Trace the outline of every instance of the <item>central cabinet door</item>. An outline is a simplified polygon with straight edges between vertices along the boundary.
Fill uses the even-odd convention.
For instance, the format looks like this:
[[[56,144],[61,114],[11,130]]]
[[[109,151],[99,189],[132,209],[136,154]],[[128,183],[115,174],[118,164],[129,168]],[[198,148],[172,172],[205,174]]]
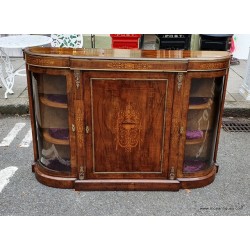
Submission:
[[[85,121],[85,139],[86,179],[119,178],[149,178],[166,179],[168,174],[169,144],[172,109],[173,87],[173,75],[164,73],[103,72],[85,72],[83,75],[83,88]]]

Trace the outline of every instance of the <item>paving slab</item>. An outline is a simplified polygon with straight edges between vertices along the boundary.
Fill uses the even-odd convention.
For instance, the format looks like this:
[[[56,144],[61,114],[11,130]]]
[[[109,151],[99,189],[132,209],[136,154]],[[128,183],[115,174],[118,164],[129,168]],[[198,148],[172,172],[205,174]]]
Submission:
[[[231,101],[235,102],[236,100],[228,91],[226,94],[225,101],[228,102],[233,102]]]

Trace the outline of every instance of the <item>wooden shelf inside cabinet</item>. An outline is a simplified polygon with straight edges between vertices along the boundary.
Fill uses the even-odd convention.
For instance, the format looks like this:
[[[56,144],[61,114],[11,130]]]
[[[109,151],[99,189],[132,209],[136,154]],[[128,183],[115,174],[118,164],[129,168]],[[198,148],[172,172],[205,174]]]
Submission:
[[[62,103],[49,100],[45,95],[41,95],[40,97],[40,101],[45,105],[50,107],[59,108],[67,109],[68,107],[69,106],[65,103]]]
[[[199,144],[203,142],[204,142],[207,137],[209,132],[207,131],[202,131],[203,133],[202,137],[195,139],[186,139],[186,145],[194,145]]]
[[[190,99],[189,110],[201,110],[210,108],[213,102],[211,98],[194,97],[191,97]],[[197,101],[197,104],[194,103]]]
[[[202,143],[204,141],[204,137],[196,139],[187,139],[186,142],[187,145],[193,145]]]
[[[188,160],[184,161],[184,167],[183,169],[185,173],[192,173],[204,170],[208,168],[208,164],[206,160]]]
[[[202,135],[200,138],[191,139],[187,138],[186,140],[186,144],[189,145],[194,145],[202,143],[205,139],[207,135],[206,131],[195,131],[195,133],[199,132],[203,134]]]
[[[59,139],[52,137],[49,133],[47,129],[44,129],[43,132],[43,138],[48,142],[59,145],[69,145],[69,140],[67,139]]]

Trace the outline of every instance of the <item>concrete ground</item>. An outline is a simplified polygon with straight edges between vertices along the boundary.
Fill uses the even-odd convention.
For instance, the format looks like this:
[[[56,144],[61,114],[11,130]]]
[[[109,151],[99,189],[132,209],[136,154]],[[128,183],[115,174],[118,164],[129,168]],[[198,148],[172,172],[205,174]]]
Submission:
[[[250,138],[249,133],[242,132],[238,133],[221,131],[217,162],[219,165],[219,170],[213,183],[205,187],[196,189],[185,189],[177,192],[161,191],[78,191],[53,188],[44,185],[38,182],[31,170],[31,166],[33,159],[33,150],[31,142],[28,147],[20,147],[20,144],[30,128],[30,121],[29,116],[2,116],[0,120],[0,143],[16,123],[24,123],[25,125],[8,147],[0,147],[0,167],[0,171],[8,167],[13,166],[18,168],[14,175],[10,178],[9,182],[0,193],[0,216],[46,216],[44,215],[65,216],[250,216],[250,176],[249,169],[250,155],[245,145],[250,145]]]

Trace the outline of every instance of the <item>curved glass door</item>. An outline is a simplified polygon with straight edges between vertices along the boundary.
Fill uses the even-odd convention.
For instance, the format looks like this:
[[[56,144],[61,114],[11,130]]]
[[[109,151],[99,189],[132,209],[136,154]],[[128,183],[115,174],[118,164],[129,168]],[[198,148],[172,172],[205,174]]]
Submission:
[[[47,168],[53,170],[67,172],[71,171],[69,139],[68,116],[67,84],[65,76],[61,75],[54,76],[54,75],[32,73],[32,77],[33,97],[36,117],[35,118],[35,122],[38,146],[38,154],[40,163]]]
[[[222,98],[222,92],[224,77],[217,77],[215,78],[193,78],[191,81],[191,85],[189,101],[188,114],[185,148],[185,153],[183,167],[183,173],[193,173],[208,169],[214,165],[214,152],[216,143],[216,139],[218,127],[219,111]]]

